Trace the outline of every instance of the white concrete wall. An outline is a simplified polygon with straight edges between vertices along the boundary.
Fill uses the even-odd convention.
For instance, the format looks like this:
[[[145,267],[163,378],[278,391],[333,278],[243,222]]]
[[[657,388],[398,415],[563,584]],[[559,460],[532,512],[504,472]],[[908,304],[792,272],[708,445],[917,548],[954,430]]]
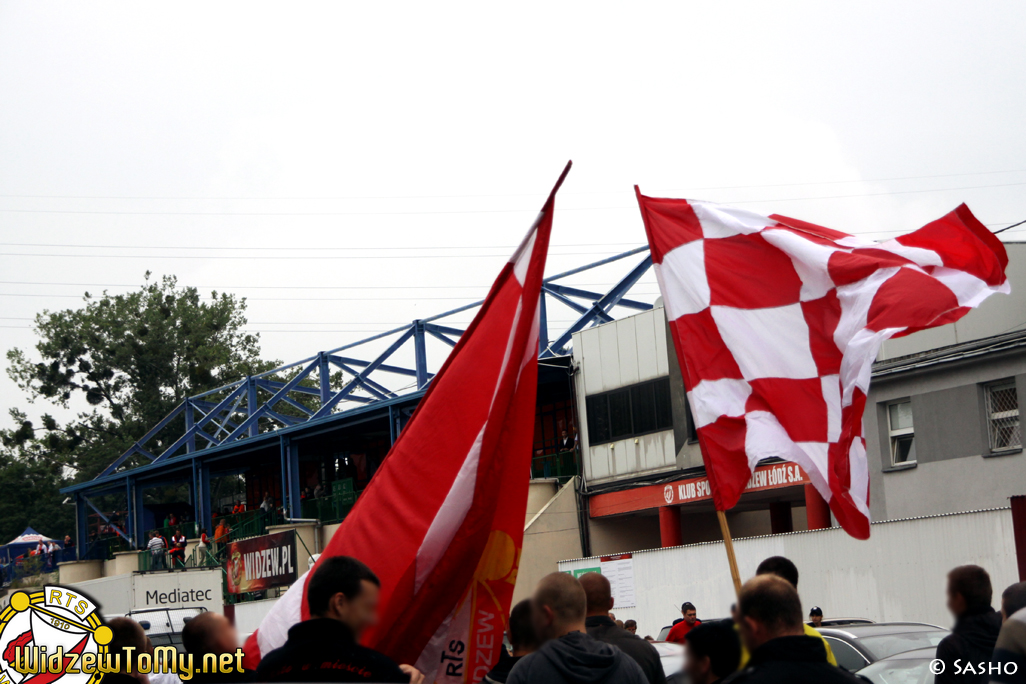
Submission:
[[[669,375],[664,309],[657,308],[576,333],[573,337],[573,360],[580,367],[575,377],[579,422],[579,436],[585,475],[589,482],[595,483],[633,477],[639,474],[670,470],[676,468],[676,454],[672,429],[592,447],[588,441],[586,396],[612,390]]]
[[[564,485],[532,515],[530,511],[525,526],[523,545],[513,598],[513,604],[531,595],[539,580],[546,575],[556,570],[559,561],[566,558],[579,556],[582,552],[580,541],[579,521],[575,493],[576,479],[572,479]]]
[[[799,588],[805,614],[813,604],[823,608],[825,617],[863,617],[878,621],[918,621],[950,626],[951,620],[945,608],[946,573],[955,566],[975,563],[989,570],[996,602],[1006,586],[1018,581],[1011,514],[1009,508],[896,521],[873,523],[870,541],[857,541],[838,528],[735,540],[735,548],[742,580],[752,577],[759,562],[770,556],[783,555],[794,561],[800,570]],[[616,609],[617,618],[638,620],[640,634],[653,634],[679,616],[679,604],[689,600],[696,605],[700,618],[726,618],[735,597],[723,543],[716,542],[633,553],[637,607]],[[595,566],[594,558],[560,562],[560,571]]]

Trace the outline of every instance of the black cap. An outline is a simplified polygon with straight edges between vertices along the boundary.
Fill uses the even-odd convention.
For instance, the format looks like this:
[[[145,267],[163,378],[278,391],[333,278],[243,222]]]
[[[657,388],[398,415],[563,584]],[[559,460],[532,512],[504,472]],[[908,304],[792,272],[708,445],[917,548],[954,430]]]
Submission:
[[[822,617],[823,613],[821,607],[815,606],[811,608],[809,615],[812,616],[818,616]]]

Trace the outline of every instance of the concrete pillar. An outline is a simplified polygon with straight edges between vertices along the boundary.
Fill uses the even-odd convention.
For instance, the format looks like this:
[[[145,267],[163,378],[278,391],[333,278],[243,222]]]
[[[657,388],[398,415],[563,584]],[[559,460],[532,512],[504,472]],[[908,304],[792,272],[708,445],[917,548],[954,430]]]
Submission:
[[[680,511],[680,506],[664,506],[659,508],[660,539],[662,548],[677,546],[682,544],[682,533]]]
[[[794,531],[791,506],[790,502],[785,501],[781,502],[770,502],[771,534],[780,534]]]
[[[819,493],[811,483],[804,486],[805,493],[807,520],[807,525],[810,530],[831,528],[831,520],[829,507],[826,501]]]
[[[1018,575],[1020,581],[1026,581],[1026,495],[1011,496],[1011,505],[1013,524],[1013,532],[1017,561]]]

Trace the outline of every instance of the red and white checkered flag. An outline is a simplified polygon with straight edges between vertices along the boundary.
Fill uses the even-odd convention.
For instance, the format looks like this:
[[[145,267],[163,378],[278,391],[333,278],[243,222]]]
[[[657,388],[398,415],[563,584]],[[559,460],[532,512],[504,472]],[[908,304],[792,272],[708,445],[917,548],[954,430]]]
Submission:
[[[1008,258],[1001,242],[964,206],[908,235],[878,243],[786,217],[769,216],[702,202],[646,197],[637,192],[654,263],[717,510],[733,508],[760,460],[776,457],[801,465],[849,535],[862,539],[869,537],[869,477],[862,423],[872,366],[883,340],[956,321],[995,292],[1011,292],[1005,273]]]

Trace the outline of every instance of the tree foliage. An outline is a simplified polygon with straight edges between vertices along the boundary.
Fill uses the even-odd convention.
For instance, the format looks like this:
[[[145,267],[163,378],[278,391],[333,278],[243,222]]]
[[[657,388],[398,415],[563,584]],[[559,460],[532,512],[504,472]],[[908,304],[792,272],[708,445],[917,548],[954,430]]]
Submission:
[[[11,412],[15,426],[0,431],[0,478],[17,468],[42,468],[61,481],[71,472],[71,481],[91,480],[188,396],[212,389],[237,379],[273,368],[275,362],[261,361],[258,335],[244,332],[246,301],[229,294],[214,292],[209,300],[203,300],[196,288],[179,286],[174,276],[151,282],[148,275],[141,289],[126,294],[93,296],[86,292],[82,308],[40,313],[34,321],[38,340],[34,356],[17,348],[7,352],[8,374],[26,394],[29,402],[45,402],[64,409],[85,408],[64,424],[45,412],[38,425],[19,409]],[[157,449],[181,433],[185,425],[179,420],[153,439]]]

